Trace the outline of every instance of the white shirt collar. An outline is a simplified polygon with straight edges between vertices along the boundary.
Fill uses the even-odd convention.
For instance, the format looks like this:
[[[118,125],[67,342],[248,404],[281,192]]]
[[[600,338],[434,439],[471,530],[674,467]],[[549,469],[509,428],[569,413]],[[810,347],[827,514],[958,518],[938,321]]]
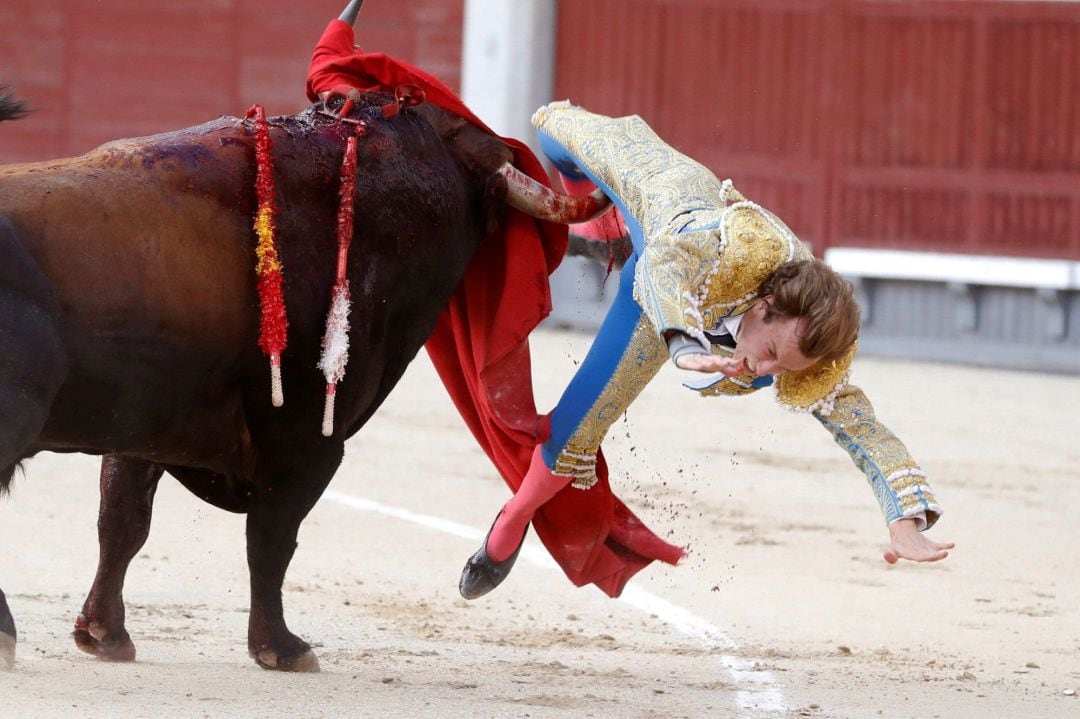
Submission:
[[[732,337],[737,343],[738,339],[738,335],[744,313],[740,313],[740,314],[727,317],[721,319],[721,325]]]

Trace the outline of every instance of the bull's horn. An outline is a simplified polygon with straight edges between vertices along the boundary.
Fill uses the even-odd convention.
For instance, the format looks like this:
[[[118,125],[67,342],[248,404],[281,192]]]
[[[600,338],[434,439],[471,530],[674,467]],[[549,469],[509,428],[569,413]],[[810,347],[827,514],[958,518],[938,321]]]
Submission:
[[[508,181],[507,202],[510,206],[538,219],[564,224],[573,224],[587,221],[601,214],[610,207],[611,201],[598,189],[589,195],[575,196],[563,194],[545,186],[516,169],[508,162],[497,171]]]

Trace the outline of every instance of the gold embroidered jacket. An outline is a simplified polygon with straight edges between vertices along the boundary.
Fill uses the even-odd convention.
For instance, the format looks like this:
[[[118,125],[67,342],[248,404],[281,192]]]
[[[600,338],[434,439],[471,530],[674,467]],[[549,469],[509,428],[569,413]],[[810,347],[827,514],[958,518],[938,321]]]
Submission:
[[[636,267],[634,296],[658,334],[674,329],[695,338],[708,351],[724,351],[711,346],[704,334],[724,317],[744,312],[756,299],[758,287],[781,263],[810,258],[811,254],[784,223],[772,213],[741,195],[728,179],[721,183],[711,171],[665,144],[640,117],[607,118],[560,101],[538,109],[532,124],[568,149],[582,167],[609,189],[631,223],[638,222],[645,243]],[[784,373],[776,381],[777,401],[790,410],[810,413],[824,425],[867,477],[888,521],[924,513],[929,527],[935,522],[941,511],[924,474],[899,440],[875,418],[873,407],[859,388],[847,382],[855,345],[841,361],[821,362],[805,371]],[[756,390],[751,376],[721,379],[699,390],[705,396],[745,394]]]

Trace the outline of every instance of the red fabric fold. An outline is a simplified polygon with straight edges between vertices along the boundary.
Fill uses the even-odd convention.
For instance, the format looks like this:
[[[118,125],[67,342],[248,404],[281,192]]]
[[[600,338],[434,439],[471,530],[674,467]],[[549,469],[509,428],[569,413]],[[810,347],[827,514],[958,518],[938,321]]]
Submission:
[[[548,277],[561,261],[567,242],[567,227],[536,220],[508,208],[503,237],[491,237],[482,243],[426,345],[434,366],[466,424],[512,490],[516,490],[528,468],[533,448],[548,435],[546,419],[536,413],[527,336],[552,311]],[[632,575],[656,559],[675,564],[684,551],[656,537],[611,491],[602,455],[598,462],[598,483],[586,492],[567,487],[538,511],[533,523],[539,538],[575,586],[593,583],[610,596],[618,596]],[[355,48],[352,26],[336,19],[329,24],[313,54],[307,85],[307,96],[314,102],[320,93],[345,83],[363,90],[393,91],[399,85],[412,82],[425,90],[427,100],[491,132],[448,87],[422,70],[381,53],[367,53]],[[513,151],[515,167],[550,186],[549,178],[538,159],[522,142],[502,137]]]
[[[569,226],[569,232],[590,240],[608,242],[628,237],[629,233],[625,225],[621,212],[617,206],[613,204],[610,209],[594,219],[581,223],[574,224]],[[559,174],[559,178],[567,194],[577,196],[589,194],[598,188],[590,179],[575,179]]]

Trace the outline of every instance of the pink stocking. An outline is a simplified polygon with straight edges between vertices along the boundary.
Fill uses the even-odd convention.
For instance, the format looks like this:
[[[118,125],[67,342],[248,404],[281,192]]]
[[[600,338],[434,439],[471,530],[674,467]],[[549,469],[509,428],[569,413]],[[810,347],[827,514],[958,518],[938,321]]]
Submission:
[[[493,562],[500,562],[512,555],[519,545],[526,527],[537,510],[570,482],[572,478],[553,475],[545,464],[541,455],[541,448],[539,444],[534,451],[528,471],[515,495],[506,503],[489,535],[486,548],[488,556]]]

